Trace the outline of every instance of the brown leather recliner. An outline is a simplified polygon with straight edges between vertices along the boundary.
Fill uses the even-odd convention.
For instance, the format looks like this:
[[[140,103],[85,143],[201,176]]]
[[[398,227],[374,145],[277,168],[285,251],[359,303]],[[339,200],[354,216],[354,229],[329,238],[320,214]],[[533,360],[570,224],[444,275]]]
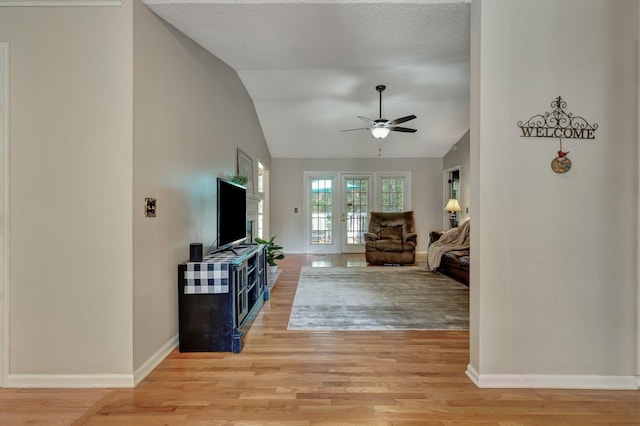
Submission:
[[[414,220],[412,211],[391,213],[383,212],[371,212],[368,232],[364,232],[365,242],[365,253],[366,261],[370,264],[415,264],[415,250],[417,242],[417,236],[415,232]]]

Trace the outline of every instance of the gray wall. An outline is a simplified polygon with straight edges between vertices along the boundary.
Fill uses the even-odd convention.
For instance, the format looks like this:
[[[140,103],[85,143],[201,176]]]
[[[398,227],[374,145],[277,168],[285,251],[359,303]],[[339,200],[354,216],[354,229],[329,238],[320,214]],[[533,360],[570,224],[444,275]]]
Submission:
[[[116,7],[2,7],[0,15],[0,41],[9,42],[11,61],[11,148],[10,311],[8,386],[127,386],[142,378],[175,344],[177,333],[177,264],[188,258],[189,242],[213,243],[216,232],[215,177],[235,174],[237,147],[269,167],[270,157],[252,102],[234,71],[151,13],[139,0]],[[157,218],[143,218],[144,197],[158,198]]]
[[[269,168],[270,156],[252,102],[236,72],[148,10],[140,1],[136,1],[134,9],[134,117],[133,170],[133,251],[134,261],[133,304],[134,370],[139,369],[161,346],[172,343],[178,328],[176,278],[177,264],[188,259],[190,242],[201,242],[208,248],[216,239],[216,178],[236,174],[237,147],[254,159],[254,175],[257,175],[257,159]],[[157,198],[158,207],[156,219],[144,218],[142,208],[145,196]]]
[[[272,188],[271,229],[273,235],[278,235],[278,239],[289,253],[304,253],[304,187],[303,172],[308,171],[382,172],[387,171],[399,172],[404,171],[411,172],[411,197],[418,236],[418,251],[426,251],[428,231],[442,228],[442,159],[431,158],[401,159],[384,158],[380,159],[301,159],[273,158],[272,166],[271,190]],[[294,208],[298,208],[298,213],[294,213]]]
[[[9,43],[10,55],[10,208],[9,232],[10,250],[10,314],[8,383],[14,385],[42,385],[41,375],[49,375],[126,374],[131,372],[132,360],[132,218],[131,182],[132,110],[132,7],[128,1],[121,7],[2,7],[0,13],[0,41]]]
[[[548,0],[534,1],[484,0],[472,2],[472,70],[472,98],[471,165],[479,190],[472,189],[472,256],[471,289],[472,321],[471,368],[486,385],[508,382],[527,386],[526,377],[565,385],[579,375],[579,385],[601,380],[610,386],[621,375],[627,385],[634,386],[637,369],[637,329],[638,111],[638,1]],[[560,94],[568,103],[566,110],[599,124],[595,141],[564,141],[563,149],[569,152],[574,168],[567,174],[552,173],[550,163],[559,148],[558,140],[521,138],[516,122],[550,110],[550,103]],[[555,49],[559,42],[569,49]]]

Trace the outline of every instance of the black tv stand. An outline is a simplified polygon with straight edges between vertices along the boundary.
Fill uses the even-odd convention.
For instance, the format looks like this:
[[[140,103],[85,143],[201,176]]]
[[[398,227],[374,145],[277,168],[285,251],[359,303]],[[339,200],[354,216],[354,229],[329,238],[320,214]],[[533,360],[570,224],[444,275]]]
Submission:
[[[241,352],[244,336],[257,316],[267,298],[266,245],[248,245],[235,247],[208,255],[200,262],[184,262],[178,265],[179,317],[179,351],[184,352],[205,352],[209,351],[230,352]]]

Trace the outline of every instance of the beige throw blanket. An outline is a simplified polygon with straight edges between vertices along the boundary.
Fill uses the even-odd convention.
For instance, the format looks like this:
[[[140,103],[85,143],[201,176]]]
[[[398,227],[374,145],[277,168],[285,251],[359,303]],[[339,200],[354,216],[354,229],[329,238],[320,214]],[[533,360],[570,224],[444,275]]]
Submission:
[[[435,242],[428,247],[427,254],[427,269],[432,271],[437,269],[440,264],[442,257],[446,252],[460,250],[469,249],[470,245],[470,235],[469,228],[470,222],[468,219],[458,227],[448,230]]]

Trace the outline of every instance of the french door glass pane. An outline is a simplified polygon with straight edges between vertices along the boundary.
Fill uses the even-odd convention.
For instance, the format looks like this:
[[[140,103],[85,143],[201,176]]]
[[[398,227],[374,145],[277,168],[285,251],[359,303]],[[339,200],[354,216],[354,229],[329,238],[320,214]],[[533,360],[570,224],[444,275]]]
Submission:
[[[332,244],[332,201],[333,197],[332,188],[332,179],[319,179],[313,178],[311,182],[311,236],[310,241],[312,245],[327,245]]]
[[[382,212],[402,212],[404,209],[403,193],[404,187],[404,179],[388,178],[382,178]]]
[[[346,179],[346,206],[347,244],[364,244],[364,240],[363,233],[367,230],[369,206],[368,202],[369,198],[368,178],[356,179]]]

